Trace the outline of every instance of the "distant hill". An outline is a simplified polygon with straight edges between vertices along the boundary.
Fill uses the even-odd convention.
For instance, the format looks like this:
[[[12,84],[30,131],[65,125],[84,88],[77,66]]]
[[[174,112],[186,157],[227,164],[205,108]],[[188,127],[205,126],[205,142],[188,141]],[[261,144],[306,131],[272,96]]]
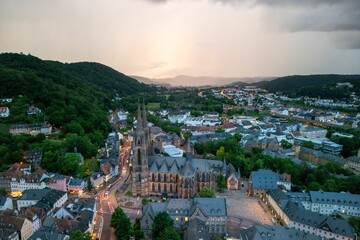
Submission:
[[[34,105],[45,111],[45,119],[54,125],[58,127],[62,126],[73,121],[77,122],[84,128],[86,132],[91,132],[97,129],[105,133],[108,127],[107,120],[107,111],[116,107],[113,101],[115,97],[123,97],[132,94],[151,91],[155,88],[138,82],[138,81],[102,64],[90,62],[70,63],[71,64],[52,61],[45,61],[33,56],[20,54],[8,53],[2,53],[0,57],[0,98],[9,97],[15,97],[22,95],[28,104]],[[31,121],[22,110],[18,112],[15,107],[10,106],[11,118],[1,121],[20,122],[27,122]]]
[[[235,85],[237,85],[241,83],[247,83],[247,84],[264,80],[270,80],[275,78],[261,77],[246,77],[248,78],[242,77],[219,77],[197,76],[199,77],[184,75],[179,75],[174,77],[168,78],[153,78],[148,80],[158,83],[165,83],[170,85],[174,87],[183,86],[191,87],[210,86],[225,86],[230,84]]]
[[[138,76],[133,75],[129,76],[131,77],[142,83],[150,85],[154,85],[167,87],[171,87],[171,85],[167,83],[159,82],[149,78]]]
[[[346,75],[328,74],[323,75],[298,75],[282,77],[275,79],[271,81],[264,81],[253,84],[273,92],[282,92],[291,94],[295,96],[327,97],[333,96],[344,97],[348,94],[348,91],[354,91],[360,94],[360,75]],[[355,86],[351,89],[335,88],[336,84],[342,82],[350,82]]]

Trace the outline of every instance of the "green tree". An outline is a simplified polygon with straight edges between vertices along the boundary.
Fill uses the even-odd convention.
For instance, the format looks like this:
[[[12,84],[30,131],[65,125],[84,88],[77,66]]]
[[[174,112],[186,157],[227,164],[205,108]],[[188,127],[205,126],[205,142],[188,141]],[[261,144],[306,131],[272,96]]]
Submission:
[[[135,237],[136,240],[139,240],[144,239],[144,234],[140,229],[140,218],[136,218],[134,223],[133,226],[133,227],[131,235]]]
[[[284,149],[288,149],[292,147],[292,144],[285,140],[283,140],[281,141],[281,145]]]
[[[160,236],[155,239],[157,240],[181,240],[180,234],[173,228],[168,227],[164,229]]]
[[[2,188],[0,188],[0,196],[6,197],[7,196],[7,192],[6,189]]]
[[[235,133],[234,136],[234,137],[238,143],[240,142],[243,136],[239,133]]]
[[[71,153],[66,156],[64,161],[63,162],[60,166],[60,172],[66,175],[72,175],[72,176],[76,174],[76,171],[79,166],[80,160],[79,156],[78,156],[75,154],[73,154]]]
[[[221,128],[216,128],[215,133],[220,133],[225,132],[225,130]]]
[[[69,239],[72,240],[91,240],[91,236],[89,232],[83,233],[79,230],[74,231],[72,234],[71,234]]]
[[[93,187],[89,176],[87,179],[87,187],[88,191],[91,191]]]
[[[167,212],[160,212],[155,216],[152,228],[152,235],[153,239],[156,239],[161,236],[165,229],[168,228],[173,228],[174,221],[172,219]]]
[[[185,131],[187,132],[183,133],[183,136],[185,140],[186,143],[191,136],[192,138],[192,132],[190,131]]]
[[[226,183],[225,178],[223,174],[224,173],[220,173],[220,174],[217,179],[217,184],[219,192],[223,192],[224,190],[225,188],[226,190]]]
[[[201,189],[199,193],[199,196],[202,198],[215,198],[215,193],[212,189],[206,188],[205,187]]]
[[[216,152],[216,155],[218,159],[223,159],[225,154],[225,149],[222,145]]]
[[[348,221],[352,226],[359,237],[360,233],[360,218],[356,217],[350,217],[348,220]]]
[[[305,141],[302,146],[307,148],[314,149],[314,147],[315,147],[313,142],[311,141]]]
[[[149,201],[145,198],[143,198],[141,202],[143,204],[141,205],[146,205],[148,202]]]
[[[129,197],[128,198],[128,201],[130,201],[130,198],[133,197],[133,193],[131,191],[127,191],[125,194],[125,196]]]
[[[115,229],[115,236],[120,240],[128,240],[132,230],[132,225],[131,227],[130,219],[128,218],[120,207],[117,207],[111,217],[110,226]]]

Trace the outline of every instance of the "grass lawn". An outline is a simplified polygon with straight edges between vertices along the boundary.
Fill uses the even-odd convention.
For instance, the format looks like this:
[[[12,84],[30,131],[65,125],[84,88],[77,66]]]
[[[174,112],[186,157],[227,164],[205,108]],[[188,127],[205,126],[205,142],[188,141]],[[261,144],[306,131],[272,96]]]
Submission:
[[[148,110],[155,111],[160,109],[160,103],[148,103],[146,107]]]

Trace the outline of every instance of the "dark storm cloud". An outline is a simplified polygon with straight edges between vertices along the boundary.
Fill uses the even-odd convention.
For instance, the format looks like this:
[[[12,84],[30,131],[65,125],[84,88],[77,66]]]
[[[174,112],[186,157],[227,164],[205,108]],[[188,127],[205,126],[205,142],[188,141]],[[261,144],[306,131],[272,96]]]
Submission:
[[[246,4],[252,6],[258,6],[260,5],[268,7],[271,13],[277,19],[276,23],[285,31],[322,31],[326,32],[337,31],[360,31],[360,0],[208,0],[212,2],[218,2],[226,4],[237,5]],[[177,0],[144,0],[156,3],[163,3]]]

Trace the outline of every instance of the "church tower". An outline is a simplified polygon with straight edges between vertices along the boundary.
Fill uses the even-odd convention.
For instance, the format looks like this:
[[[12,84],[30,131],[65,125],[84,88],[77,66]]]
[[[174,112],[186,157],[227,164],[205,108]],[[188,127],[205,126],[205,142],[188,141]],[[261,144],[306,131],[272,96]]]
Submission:
[[[149,132],[147,125],[146,115],[144,120],[144,112],[146,112],[144,108],[142,112],[140,108],[140,103],[138,103],[137,118],[137,127],[134,135],[134,139],[132,149],[133,149],[132,170],[131,174],[132,182],[132,192],[134,196],[148,196],[149,192],[148,187],[148,144],[149,144],[146,131]],[[146,123],[146,129],[144,126]]]

